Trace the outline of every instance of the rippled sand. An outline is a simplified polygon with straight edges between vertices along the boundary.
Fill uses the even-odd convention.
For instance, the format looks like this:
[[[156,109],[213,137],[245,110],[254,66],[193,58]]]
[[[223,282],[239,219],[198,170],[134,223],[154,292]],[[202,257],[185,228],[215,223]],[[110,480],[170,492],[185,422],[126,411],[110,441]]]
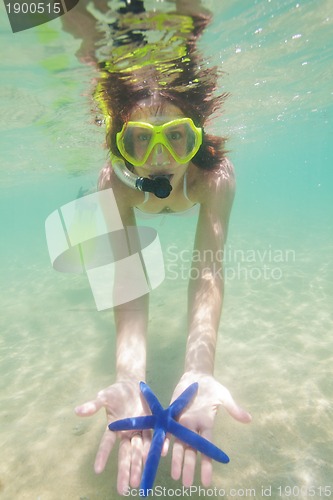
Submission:
[[[225,492],[225,498],[233,498],[233,490],[246,491],[254,498],[263,498],[261,488],[272,488],[272,498],[278,498],[278,488],[303,487],[301,498],[306,489],[329,485],[333,474],[331,451],[332,433],[332,363],[331,336],[333,321],[331,308],[332,290],[332,258],[329,244],[315,250],[302,249],[298,241],[295,261],[281,263],[282,280],[229,280],[226,287],[225,304],[216,360],[216,377],[231,390],[238,402],[253,414],[253,424],[245,426],[234,421],[222,410],[217,417],[214,440],[230,455],[231,461],[227,466],[215,465],[213,487]],[[88,399],[114,379],[114,327],[111,311],[97,312],[85,277],[58,274],[48,267],[36,265],[20,271],[15,264],[7,269],[1,295],[2,312],[1,359],[1,384],[0,435],[2,460],[0,476],[1,493],[3,499],[117,499],[115,484],[117,460],[114,452],[104,475],[96,476],[92,469],[95,451],[105,424],[103,413],[88,420],[77,418],[72,411],[75,405]],[[186,280],[168,280],[152,294],[149,342],[148,380],[166,405],[182,369],[186,326]],[[170,459],[166,458],[162,462],[155,485],[168,488],[180,487],[169,476]],[[255,241],[256,248],[266,249],[268,240],[264,237]],[[245,243],[234,234],[229,242],[241,247]],[[200,497],[192,491],[192,498]]]

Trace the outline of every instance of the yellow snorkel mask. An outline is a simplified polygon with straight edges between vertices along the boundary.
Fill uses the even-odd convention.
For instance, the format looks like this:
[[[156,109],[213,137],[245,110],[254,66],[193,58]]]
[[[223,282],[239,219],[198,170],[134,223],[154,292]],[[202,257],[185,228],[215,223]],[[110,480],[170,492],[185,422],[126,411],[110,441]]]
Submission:
[[[161,125],[153,125],[145,122],[137,121],[130,121],[125,123],[121,131],[116,134],[116,141],[119,151],[126,160],[133,165],[139,167],[145,164],[154,147],[158,144],[162,144],[179,164],[184,164],[190,161],[198,151],[202,143],[202,129],[195,126],[192,119],[184,117],[170,121]]]

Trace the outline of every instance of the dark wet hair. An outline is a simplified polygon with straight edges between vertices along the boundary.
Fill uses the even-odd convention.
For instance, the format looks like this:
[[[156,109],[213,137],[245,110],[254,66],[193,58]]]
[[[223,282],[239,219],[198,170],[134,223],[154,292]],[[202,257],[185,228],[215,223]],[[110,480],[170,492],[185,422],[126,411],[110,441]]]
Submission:
[[[111,72],[108,64],[100,63],[101,76],[95,92],[95,97],[103,111],[108,125],[106,139],[107,146],[113,154],[120,156],[116,141],[116,134],[128,120],[131,112],[140,101],[153,97],[171,103],[179,108],[185,116],[192,118],[195,125],[203,128],[203,141],[201,147],[191,161],[198,167],[204,169],[213,169],[219,167],[225,155],[226,138],[210,135],[205,132],[204,127],[207,121],[214,113],[220,109],[227,96],[226,92],[216,96],[217,79],[221,74],[215,66],[210,67],[199,60],[199,56],[194,49],[194,42],[205,24],[201,18],[193,25],[197,28],[187,45],[187,53],[189,57],[179,57],[171,60],[166,64],[144,65],[132,71],[116,71],[114,67]]]

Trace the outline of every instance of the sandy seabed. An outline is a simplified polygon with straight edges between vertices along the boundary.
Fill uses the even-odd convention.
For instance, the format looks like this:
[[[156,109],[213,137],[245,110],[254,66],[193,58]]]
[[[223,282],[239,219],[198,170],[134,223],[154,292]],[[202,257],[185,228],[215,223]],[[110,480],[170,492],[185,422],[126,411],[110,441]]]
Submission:
[[[192,498],[215,496],[222,498],[319,498],[328,496],[333,478],[332,447],[333,436],[332,409],[333,388],[331,335],[333,324],[331,305],[332,289],[332,257],[329,243],[309,250],[298,242],[294,262],[280,262],[281,279],[275,280],[234,278],[227,281],[224,309],[216,358],[216,378],[229,388],[237,401],[253,415],[252,425],[240,425],[221,410],[216,420],[214,440],[232,459],[227,466],[215,464],[213,484],[210,490],[180,491],[181,483],[170,479],[170,457],[162,459],[156,480],[155,497],[190,494]],[[22,270],[14,264],[7,269],[1,294],[2,312],[0,349],[1,363],[1,378],[0,436],[1,448],[0,495],[2,499],[53,500],[111,500],[118,497],[116,490],[117,455],[114,450],[105,472],[97,477],[93,471],[94,456],[105,424],[103,412],[92,418],[80,419],[72,412],[75,406],[93,397],[97,391],[111,383],[114,377],[114,325],[111,311],[96,312],[86,277],[54,273],[51,267],[34,265]],[[182,370],[185,345],[186,323],[186,279],[168,279],[152,293],[147,380],[166,405]],[[255,242],[256,248],[268,247],[264,238]],[[242,262],[248,268],[265,264]],[[234,245],[242,246],[242,241],[232,236]],[[199,474],[194,484],[199,488]]]

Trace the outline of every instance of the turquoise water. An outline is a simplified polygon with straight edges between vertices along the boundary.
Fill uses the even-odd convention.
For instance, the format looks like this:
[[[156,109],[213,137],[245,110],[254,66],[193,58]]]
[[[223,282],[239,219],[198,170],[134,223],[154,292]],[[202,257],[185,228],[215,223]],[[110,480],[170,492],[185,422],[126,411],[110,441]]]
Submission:
[[[332,11],[331,1],[209,1],[204,4],[214,12],[214,19],[200,43],[201,51],[226,72],[220,86],[231,94],[223,115],[210,123],[211,131],[229,136],[230,157],[235,165],[238,186],[226,251],[226,293],[217,354],[216,376],[254,417],[251,426],[238,425],[221,410],[216,421],[215,440],[232,457],[229,466],[215,465],[213,486],[225,492],[224,498],[266,498],[288,498],[333,498],[332,423],[333,380],[332,376],[333,212],[332,201],[333,175],[332,120],[333,116]],[[106,155],[103,145],[103,131],[92,123],[89,97],[95,75],[93,68],[79,63],[74,55],[81,43],[62,31],[60,21],[13,35],[1,4],[0,34],[2,47],[0,104],[1,192],[1,315],[0,496],[5,499],[115,499],[116,453],[112,455],[106,474],[95,476],[92,467],[99,438],[105,425],[103,414],[88,420],[79,420],[72,409],[112,382],[114,374],[114,325],[111,311],[97,312],[86,277],[56,273],[50,265],[44,233],[44,220],[53,210],[76,198],[79,189],[93,186]],[[185,345],[187,274],[171,280],[170,253],[173,248],[191,249],[196,219],[163,217],[155,223],[164,247],[168,279],[152,293],[149,335],[148,380],[166,405],[182,369]],[[170,488],[180,487],[169,478],[170,461],[168,457],[162,462],[156,483]],[[154,8],[166,8],[163,2],[147,2]]]

